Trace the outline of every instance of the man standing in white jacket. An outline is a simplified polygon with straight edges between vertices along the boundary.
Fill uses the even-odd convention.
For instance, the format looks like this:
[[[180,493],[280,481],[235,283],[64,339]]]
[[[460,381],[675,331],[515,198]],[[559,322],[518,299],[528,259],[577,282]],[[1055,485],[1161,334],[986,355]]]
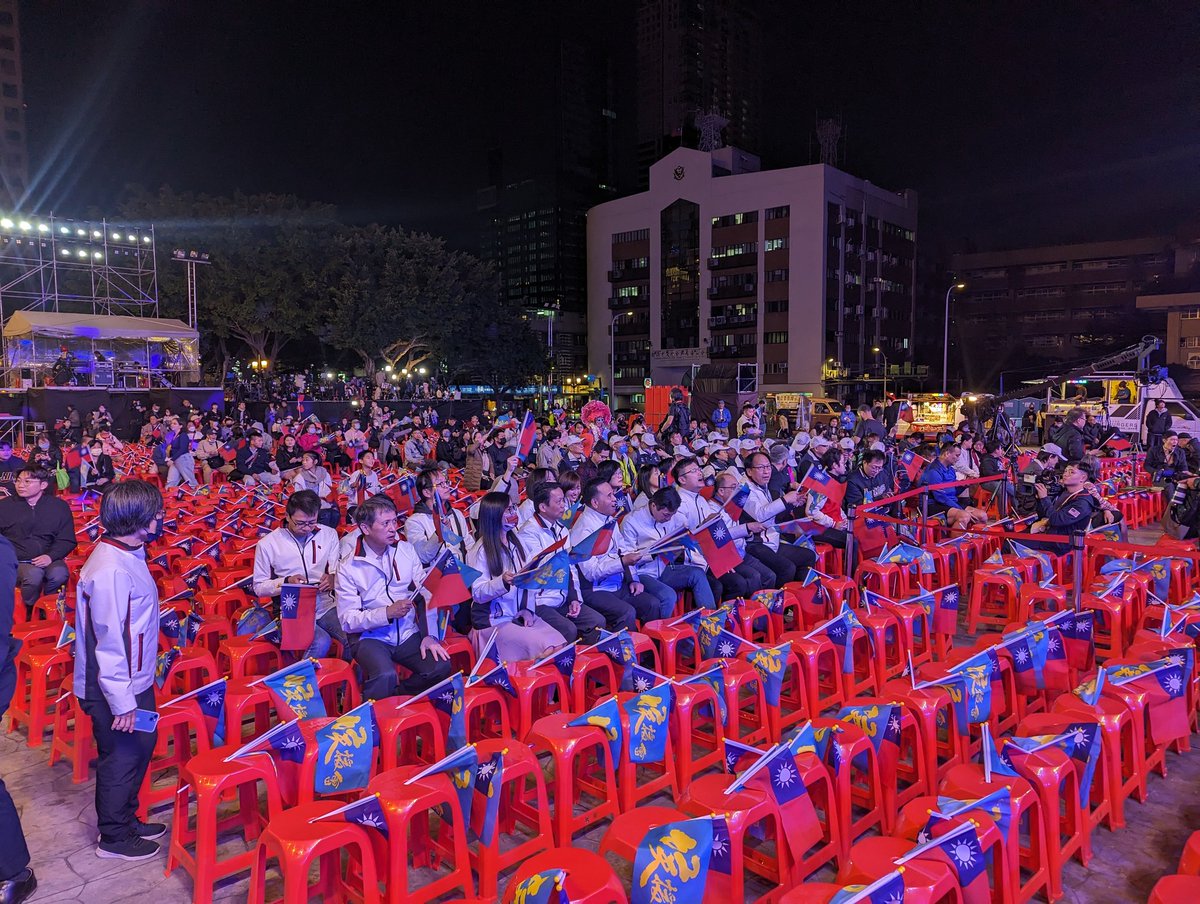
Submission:
[[[101,500],[100,518],[105,534],[82,567],[77,587],[74,692],[91,723],[98,753],[95,801],[99,834],[97,857],[136,861],[155,857],[160,846],[152,841],[167,831],[163,824],[140,822],[137,818],[138,794],[156,743],[157,731],[134,731],[136,711],[155,712],[155,672],[159,627],[159,595],[146,563],[145,543],[160,532],[164,506],[159,490],[143,480],[120,481]]]

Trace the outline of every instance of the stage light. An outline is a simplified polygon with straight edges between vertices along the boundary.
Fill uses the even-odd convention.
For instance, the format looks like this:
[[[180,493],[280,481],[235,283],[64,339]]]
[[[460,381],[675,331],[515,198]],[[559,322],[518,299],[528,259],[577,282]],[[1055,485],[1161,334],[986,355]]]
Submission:
[[[45,233],[49,232],[49,226],[43,223],[39,223],[37,228],[40,233]]]
[[[92,230],[92,238],[102,238],[102,232],[98,230]]]
[[[142,237],[143,243],[150,243],[151,241],[151,237],[147,235]]]
[[[127,236],[128,241],[133,242],[137,241],[136,240],[136,236],[131,234]]]
[[[6,217],[1,219],[0,220],[0,227],[7,229],[13,228],[14,224],[12,220]]]
[[[119,241],[120,239],[120,234],[118,233],[113,233],[112,236],[113,239]]]
[[[20,221],[19,228],[24,231],[28,231],[32,228],[32,224],[27,221]]]
[[[62,226],[60,229],[60,233],[64,235],[69,235],[70,231],[68,227]]]
[[[86,258],[87,256],[87,251],[82,249],[78,251],[78,256],[81,258]]]
[[[70,250],[65,248],[60,253],[64,256],[69,256],[70,254]]]

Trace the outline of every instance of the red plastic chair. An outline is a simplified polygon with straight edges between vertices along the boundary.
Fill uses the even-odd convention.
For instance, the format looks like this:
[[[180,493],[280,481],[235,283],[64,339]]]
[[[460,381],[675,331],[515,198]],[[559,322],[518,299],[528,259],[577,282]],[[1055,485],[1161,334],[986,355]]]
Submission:
[[[496,739],[479,742],[476,748],[481,762],[490,759],[497,751],[502,753],[501,785],[496,834],[488,846],[481,843],[471,853],[472,862],[479,876],[479,894],[492,900],[498,896],[498,878],[501,873],[548,849],[551,843],[552,831],[547,790],[540,763],[527,744]],[[500,833],[523,839],[515,844],[506,844],[501,852],[499,841]],[[523,829],[523,837],[517,834],[518,825]]]
[[[602,857],[585,849],[565,847],[551,849],[528,859],[520,866],[509,882],[503,899],[506,904],[513,904],[517,890],[523,882],[540,873],[563,871],[566,875],[563,889],[568,900],[574,904],[628,904],[628,897],[622,883],[610,866]]]
[[[536,755],[548,754],[553,765],[552,792],[554,837],[560,847],[570,847],[575,833],[599,821],[617,816],[619,803],[616,779],[616,769],[605,733],[596,726],[573,727],[566,724],[574,718],[568,713],[539,718],[530,731],[527,740]],[[576,815],[575,810],[581,806],[583,811]],[[595,802],[588,804],[585,795]]]

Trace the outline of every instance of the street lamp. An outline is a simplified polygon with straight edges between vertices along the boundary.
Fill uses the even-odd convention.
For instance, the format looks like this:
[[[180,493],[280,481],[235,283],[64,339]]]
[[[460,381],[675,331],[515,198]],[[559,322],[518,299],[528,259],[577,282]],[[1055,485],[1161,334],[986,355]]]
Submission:
[[[874,347],[872,352],[874,352],[882,357],[884,362],[883,373],[883,382],[882,386],[883,392],[883,400],[886,406],[887,400],[887,379],[888,359],[886,353],[879,347]]]
[[[427,371],[425,367],[423,366],[422,366],[418,368],[418,374],[422,376],[426,375]]]
[[[949,320],[949,304],[951,294],[956,290],[961,290],[966,288],[966,283],[959,281],[951,284],[946,293],[945,298],[944,332],[943,353],[943,368],[942,391],[944,396],[947,392],[948,352]]]
[[[631,310],[616,313],[612,316],[610,326],[610,396],[609,403],[611,408],[615,409],[615,325],[618,320],[625,316],[632,316],[634,312]]]

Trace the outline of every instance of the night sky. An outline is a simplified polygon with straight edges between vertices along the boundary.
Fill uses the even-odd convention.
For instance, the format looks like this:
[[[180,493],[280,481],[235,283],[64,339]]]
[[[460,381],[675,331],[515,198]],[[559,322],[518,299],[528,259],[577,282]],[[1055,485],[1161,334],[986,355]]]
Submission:
[[[31,0],[21,5],[31,176],[30,213],[113,214],[129,183],[208,192],[285,192],[335,204],[349,222],[377,220],[443,233],[458,246],[473,248],[475,190],[486,182],[487,149],[509,139],[518,146],[536,144],[529,84],[557,26],[606,41],[623,66],[633,66],[633,0],[585,3],[370,3],[182,2],[76,4],[57,0]],[[814,162],[813,122],[817,111],[841,114],[846,125],[845,169],[891,189],[916,188],[921,196],[921,231],[929,247],[952,250],[1167,233],[1200,215],[1200,16],[1189,2],[923,4],[811,4],[770,0],[767,5],[765,160],[772,167]],[[633,100],[618,114],[633,122]]]

